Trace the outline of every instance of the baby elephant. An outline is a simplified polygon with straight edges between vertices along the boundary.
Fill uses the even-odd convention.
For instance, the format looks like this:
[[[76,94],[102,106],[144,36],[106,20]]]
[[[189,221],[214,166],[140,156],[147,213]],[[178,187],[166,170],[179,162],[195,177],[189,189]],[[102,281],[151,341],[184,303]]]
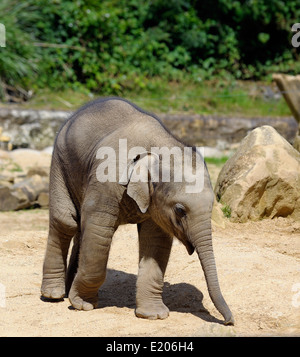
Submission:
[[[139,240],[139,268],[136,286],[136,316],[151,319],[165,319],[170,312],[162,300],[163,280],[170,253],[173,236],[177,237],[185,246],[190,255],[196,250],[204,272],[210,297],[225,320],[225,324],[234,324],[233,316],[222,295],[218,281],[212,245],[211,218],[214,196],[209,177],[204,161],[198,150],[186,146],[169,133],[158,119],[125,100],[118,98],[98,99],[87,104],[72,115],[60,129],[55,142],[50,173],[49,234],[43,269],[43,277],[41,295],[49,299],[60,299],[67,295],[74,309],[90,310],[97,306],[99,288],[105,280],[108,257],[112,238],[118,226],[122,224],[137,223]],[[68,250],[73,237],[73,246],[68,266],[67,262]]]

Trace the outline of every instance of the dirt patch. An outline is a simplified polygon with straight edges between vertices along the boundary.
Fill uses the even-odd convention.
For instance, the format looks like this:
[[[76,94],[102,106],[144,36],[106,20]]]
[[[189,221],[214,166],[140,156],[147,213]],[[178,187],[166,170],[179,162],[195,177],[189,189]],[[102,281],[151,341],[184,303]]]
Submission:
[[[135,225],[128,225],[120,227],[114,236],[108,266],[107,280],[99,291],[99,308],[88,312],[71,310],[68,299],[55,303],[44,302],[40,298],[40,287],[42,275],[42,266],[47,238],[48,222],[48,210],[32,210],[28,211],[0,213],[0,260],[1,264],[0,282],[5,288],[5,302],[0,309],[0,336],[173,336],[273,336],[300,335],[300,297],[297,293],[300,282],[300,223],[285,219],[266,220],[254,223],[237,224],[227,223],[225,229],[214,226],[213,231],[214,248],[220,283],[224,296],[234,314],[236,325],[227,327],[222,324],[222,317],[214,307],[209,297],[202,270],[196,254],[189,256],[182,244],[175,240],[165,278],[164,299],[170,310],[170,316],[165,320],[150,321],[136,318],[134,313],[135,303],[135,286],[138,267],[138,247],[137,234]]]

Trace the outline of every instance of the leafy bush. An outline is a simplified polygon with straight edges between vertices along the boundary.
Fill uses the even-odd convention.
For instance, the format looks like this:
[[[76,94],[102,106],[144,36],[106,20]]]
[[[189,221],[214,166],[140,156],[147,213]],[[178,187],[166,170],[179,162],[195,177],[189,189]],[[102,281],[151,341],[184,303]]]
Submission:
[[[36,75],[38,64],[38,58],[37,53],[32,43],[31,31],[37,18],[36,15],[35,9],[32,4],[28,4],[28,2],[21,2],[9,0],[2,0],[0,3],[0,22],[5,26],[6,34],[6,47],[0,48],[0,98],[3,97],[8,87],[17,87],[21,90],[28,87],[29,83],[32,83]]]
[[[300,19],[299,0],[237,0],[233,1],[223,0],[101,0],[30,0],[20,3],[14,0],[2,0],[0,7],[0,21],[6,25],[8,42],[6,49],[0,49],[0,74],[2,82],[25,86],[30,85],[60,89],[65,87],[84,88],[104,94],[121,93],[126,89],[137,91],[146,87],[149,78],[160,77],[166,80],[180,80],[188,78],[193,81],[209,79],[215,76],[230,76],[237,79],[260,79],[275,71],[279,71],[294,74],[299,72],[300,66],[296,49],[291,46],[291,26]],[[38,76],[33,76],[38,70]]]

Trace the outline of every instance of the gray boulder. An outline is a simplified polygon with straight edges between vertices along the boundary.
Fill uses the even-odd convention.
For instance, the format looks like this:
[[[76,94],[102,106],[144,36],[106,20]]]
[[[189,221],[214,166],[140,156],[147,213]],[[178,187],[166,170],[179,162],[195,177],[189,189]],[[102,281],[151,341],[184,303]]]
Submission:
[[[285,217],[289,216],[298,220],[300,219],[300,153],[293,148],[275,129],[269,126],[262,126],[254,130],[243,139],[237,151],[226,163],[219,174],[215,187],[215,193],[218,201],[228,206],[231,211],[231,220],[235,222],[244,222],[248,220],[260,220],[264,218]]]

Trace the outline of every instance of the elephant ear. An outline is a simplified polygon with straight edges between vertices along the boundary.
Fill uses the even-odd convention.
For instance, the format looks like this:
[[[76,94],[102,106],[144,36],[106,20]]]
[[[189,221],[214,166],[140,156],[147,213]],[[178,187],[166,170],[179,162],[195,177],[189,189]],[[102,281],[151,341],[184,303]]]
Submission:
[[[153,171],[153,167],[157,167],[152,165],[155,159],[154,159],[153,155],[147,152],[137,155],[129,164],[126,170],[123,174],[119,182],[119,183],[123,185],[127,185],[127,195],[134,199],[142,213],[146,212],[150,204],[150,183],[151,179],[150,175],[150,171]]]

